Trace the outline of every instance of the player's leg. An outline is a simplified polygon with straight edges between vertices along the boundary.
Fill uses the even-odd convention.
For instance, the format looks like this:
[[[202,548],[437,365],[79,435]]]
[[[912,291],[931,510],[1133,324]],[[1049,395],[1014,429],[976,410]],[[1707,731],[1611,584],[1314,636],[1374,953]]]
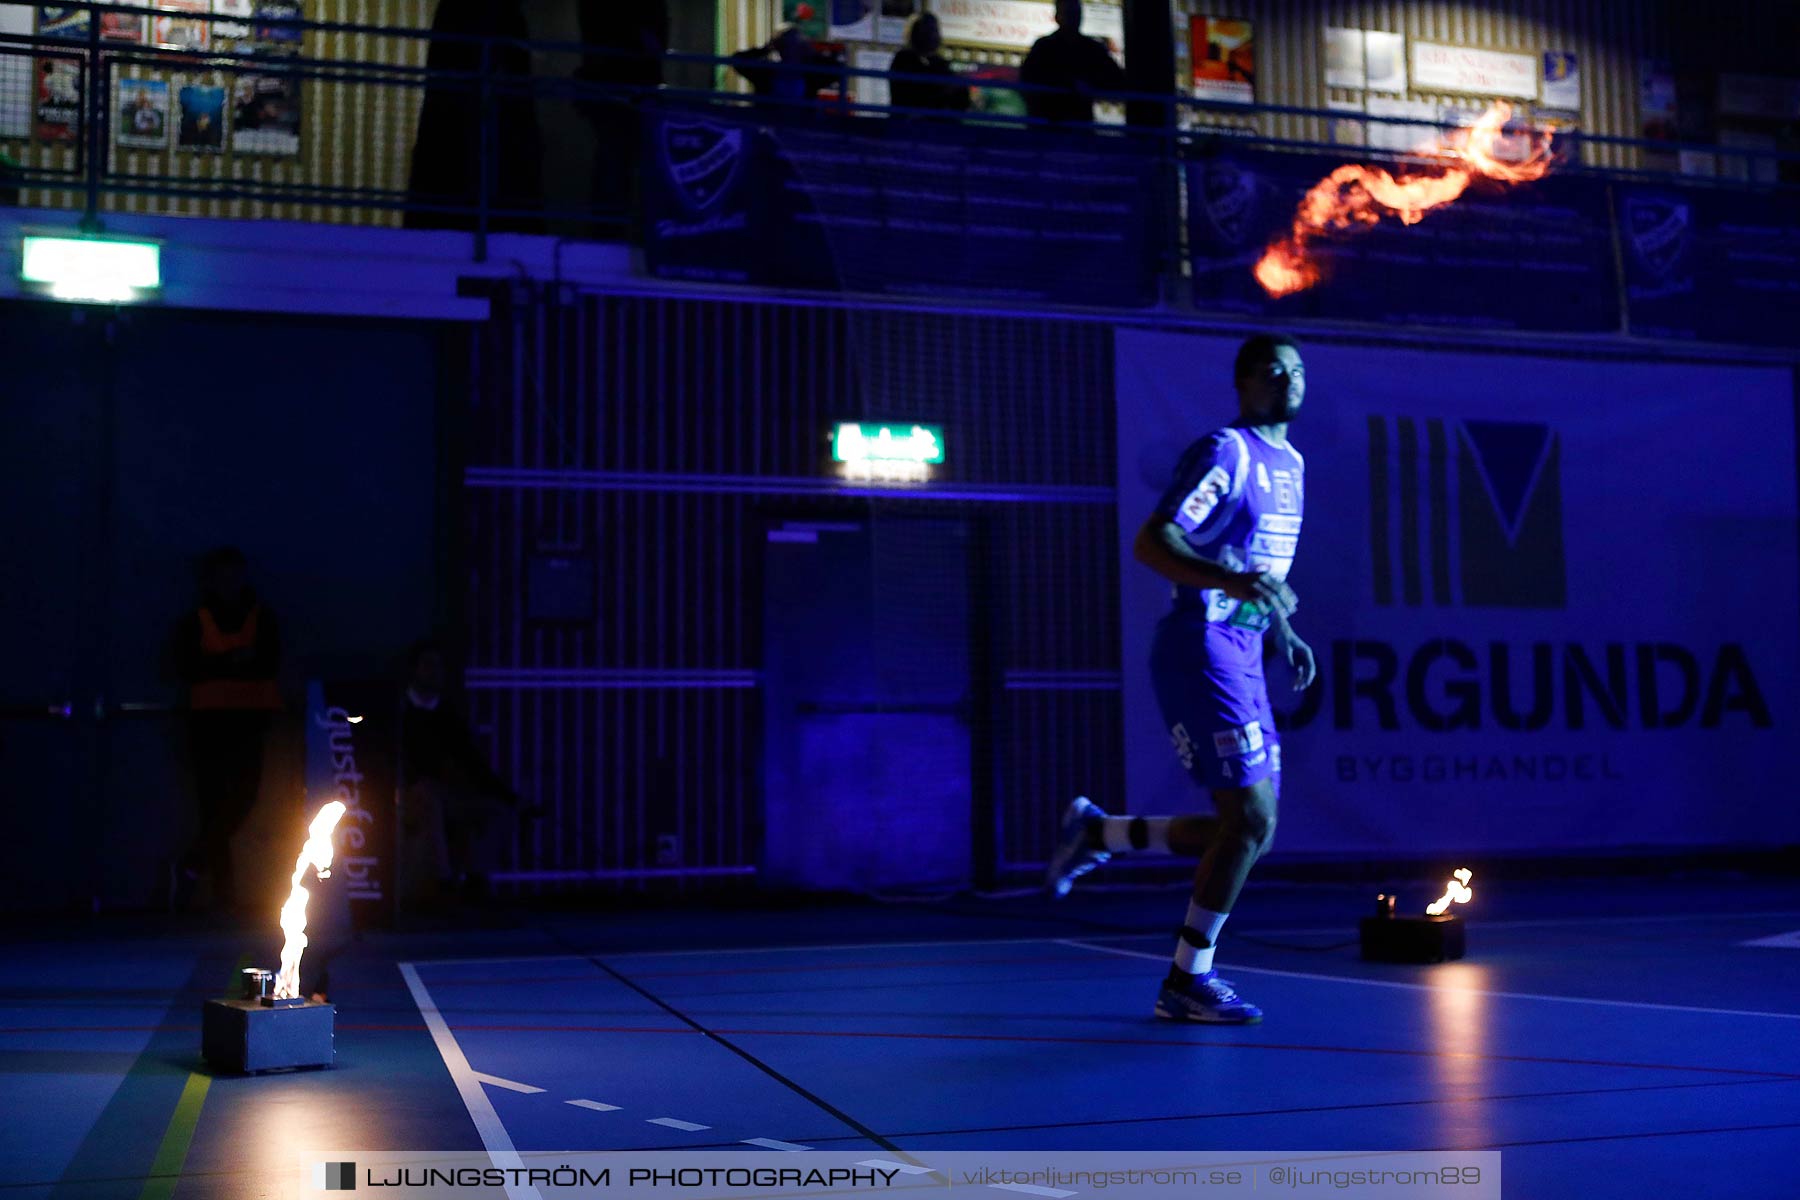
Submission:
[[[1056,896],[1067,895],[1075,880],[1121,852],[1197,857],[1204,853],[1218,822],[1212,814],[1137,816],[1108,814],[1086,797],[1077,797],[1065,809],[1044,879],[1045,888]],[[1198,760],[1193,731],[1205,730],[1218,714],[1240,708],[1221,674],[1208,669],[1204,621],[1177,613],[1158,624],[1150,661],[1151,682],[1178,758],[1205,789],[1215,782],[1203,774],[1207,764]],[[1237,725],[1256,719],[1256,712],[1249,708],[1237,719]]]
[[[1220,935],[1252,867],[1272,842],[1278,812],[1274,779],[1267,777],[1247,787],[1215,789],[1214,797],[1220,816],[1217,832],[1197,868],[1188,908],[1156,1009],[1157,1015],[1172,1019],[1219,1023],[1253,1023],[1261,1019],[1261,1010],[1238,997],[1230,985],[1218,977],[1213,960]]]

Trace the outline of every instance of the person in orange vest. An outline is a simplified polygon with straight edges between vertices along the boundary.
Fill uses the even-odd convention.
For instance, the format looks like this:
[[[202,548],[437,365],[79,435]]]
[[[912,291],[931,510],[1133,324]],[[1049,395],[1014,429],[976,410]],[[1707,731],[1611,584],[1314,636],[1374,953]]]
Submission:
[[[201,562],[201,605],[184,617],[176,632],[177,669],[188,687],[190,748],[199,827],[197,837],[181,861],[176,883],[176,906],[186,908],[203,873],[211,876],[214,906],[228,909],[236,900],[232,881],[231,839],[253,808],[260,790],[265,739],[272,714],[283,708],[277,681],[281,647],[275,618],[249,585],[245,556],[234,547],[222,547],[209,552]]]

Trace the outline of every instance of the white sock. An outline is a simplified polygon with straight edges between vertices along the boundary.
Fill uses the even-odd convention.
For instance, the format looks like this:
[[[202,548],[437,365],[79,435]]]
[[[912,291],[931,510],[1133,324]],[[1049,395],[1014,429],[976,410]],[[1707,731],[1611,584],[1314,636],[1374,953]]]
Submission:
[[[1103,847],[1110,852],[1132,852],[1162,854],[1172,854],[1168,842],[1169,817],[1139,817],[1119,816],[1101,818]]]
[[[1197,901],[1190,900],[1182,933],[1179,937],[1174,955],[1174,966],[1189,975],[1204,974],[1212,969],[1216,942],[1229,914],[1216,912],[1200,907]],[[1199,946],[1189,938],[1194,938],[1205,943]]]

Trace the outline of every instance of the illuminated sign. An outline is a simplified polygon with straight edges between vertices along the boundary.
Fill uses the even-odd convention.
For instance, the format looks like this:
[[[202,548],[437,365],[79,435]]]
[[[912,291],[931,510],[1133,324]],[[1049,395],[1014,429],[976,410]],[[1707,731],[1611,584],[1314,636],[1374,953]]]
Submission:
[[[853,423],[836,424],[832,434],[833,456],[846,478],[882,482],[915,482],[929,479],[931,466],[945,461],[942,426],[911,424]]]
[[[160,242],[102,237],[72,237],[26,233],[22,238],[21,281],[55,299],[80,302],[121,303],[143,300],[161,287]]]

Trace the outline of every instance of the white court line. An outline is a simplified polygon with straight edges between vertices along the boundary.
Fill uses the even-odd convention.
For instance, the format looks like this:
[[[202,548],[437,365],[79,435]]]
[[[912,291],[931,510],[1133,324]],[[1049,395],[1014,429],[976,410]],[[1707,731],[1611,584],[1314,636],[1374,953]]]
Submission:
[[[710,1126],[686,1121],[670,1117],[647,1119],[648,1123],[688,1132],[707,1130],[711,1128]]]
[[[743,1144],[755,1145],[766,1149],[789,1152],[797,1152],[810,1151],[812,1147],[802,1145],[770,1138],[752,1138],[743,1140]]]
[[[1800,1013],[1757,1011],[1664,1004],[1443,986],[1256,967],[1238,964],[1220,964],[1220,970],[1417,991],[1481,995],[1493,997],[1712,1015],[1728,1015],[1800,1020]],[[1131,950],[1071,939],[1059,939],[1060,944],[1120,956],[1145,959],[1167,963],[1170,955]]]
[[[931,941],[846,943],[747,947],[718,947],[687,950],[624,952],[597,952],[593,955],[563,954],[529,955],[458,959],[414,959],[417,965],[445,965],[568,960],[588,961],[589,957],[603,957],[609,960],[752,954],[767,954],[787,952],[965,946],[1042,944],[1058,940],[1048,937],[1004,939],[954,939]]]
[[[546,1089],[479,1072],[474,1072],[474,1078],[482,1084],[495,1086],[523,1094],[542,1094]]]
[[[1800,917],[1800,911],[1763,911],[1763,912],[1555,918],[1491,921],[1461,913],[1472,929],[1526,928],[1612,924],[1643,924],[1687,922],[1725,919],[1730,920]],[[1246,928],[1236,931],[1239,936],[1289,936],[1343,934],[1353,929],[1352,918],[1347,918],[1343,925],[1326,927],[1279,929]],[[1168,936],[1159,932],[1154,934],[1094,935],[1121,938]]]
[[[609,960],[873,949],[965,947],[1041,944],[1066,940],[1048,937],[998,939],[951,939],[924,941],[837,943],[802,945],[772,945],[752,947],[717,947],[687,950],[624,952],[597,952],[593,955],[563,953],[465,958],[414,959],[416,965],[450,965],[550,961],[587,961],[592,957],[605,957]],[[1781,910],[1740,913],[1554,918],[1506,921],[1470,920],[1470,928],[1512,928],[1703,921],[1717,919],[1800,917],[1800,910]],[[1286,936],[1343,934],[1354,929],[1353,920],[1359,916],[1337,926],[1287,929],[1242,929],[1239,936]],[[1098,933],[1093,936],[1117,939],[1164,937],[1172,934],[1158,933]]]
[[[611,1105],[587,1099],[571,1099],[564,1102],[569,1105],[600,1112],[620,1111],[620,1106]]]
[[[1033,1195],[1049,1197],[1058,1199],[1075,1195],[1073,1191],[1044,1187],[1035,1185],[1002,1183],[1003,1184],[989,1184],[988,1187],[995,1190],[1005,1190]]]
[[[494,1166],[503,1169],[520,1169],[524,1165],[495,1109],[411,962],[397,964]],[[541,1194],[533,1186],[509,1184],[503,1189],[510,1200],[542,1200]]]

